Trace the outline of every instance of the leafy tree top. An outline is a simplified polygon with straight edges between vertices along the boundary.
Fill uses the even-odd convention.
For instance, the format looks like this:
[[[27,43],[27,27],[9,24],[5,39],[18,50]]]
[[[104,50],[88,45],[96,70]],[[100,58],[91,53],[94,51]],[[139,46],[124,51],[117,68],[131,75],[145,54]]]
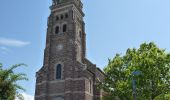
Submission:
[[[146,100],[153,99],[162,94],[168,94],[170,91],[170,54],[165,51],[165,49],[161,49],[158,47],[152,42],[150,43],[144,43],[140,45],[140,48],[136,49],[135,48],[131,49],[127,49],[126,54],[122,56],[118,54],[112,59],[109,59],[109,62],[107,66],[104,70],[107,76],[104,82],[100,85],[104,90],[110,94],[110,96],[117,96],[122,99],[126,99],[131,100],[132,98],[132,79],[136,79],[137,89],[137,95],[139,100]],[[133,75],[131,74],[135,71],[139,71],[142,73],[139,75]]]
[[[28,80],[28,77],[27,79],[26,74],[22,73],[14,73],[14,70],[19,67],[23,66],[27,66],[24,64],[17,64],[12,66],[7,69],[3,69],[3,65],[1,63],[0,66],[0,100],[14,100],[16,96],[17,97],[21,100],[23,100],[24,99],[22,95],[18,92],[18,90],[22,90],[25,91],[25,89],[21,86],[18,84],[16,83],[19,81],[24,80]]]

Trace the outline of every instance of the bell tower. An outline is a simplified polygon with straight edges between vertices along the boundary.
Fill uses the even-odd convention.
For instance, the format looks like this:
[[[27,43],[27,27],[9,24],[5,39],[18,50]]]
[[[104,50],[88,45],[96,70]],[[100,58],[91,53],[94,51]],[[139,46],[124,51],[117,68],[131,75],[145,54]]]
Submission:
[[[82,10],[83,6],[81,0],[53,0],[50,9],[51,9],[51,13],[48,19],[48,24],[46,40],[46,46],[44,52],[44,61],[43,66],[36,74],[36,83],[35,100],[100,100],[96,98],[101,97],[97,91],[95,86],[96,82],[96,75],[103,74],[95,67],[97,66],[93,64],[88,60],[86,58],[86,43],[85,24],[83,20],[84,14]]]
[[[51,14],[48,20],[48,29],[47,38],[47,42],[46,46],[53,45],[56,50],[52,51],[53,53],[57,53],[62,54],[66,58],[71,58],[72,60],[76,60],[80,62],[82,62],[83,57],[85,57],[85,35],[84,22],[83,20],[84,14],[82,11],[82,6],[83,6],[80,0],[53,0],[53,3],[51,7]],[[55,54],[53,56],[57,55],[59,54]],[[45,48],[48,49],[48,47]],[[66,52],[68,53],[63,53]]]

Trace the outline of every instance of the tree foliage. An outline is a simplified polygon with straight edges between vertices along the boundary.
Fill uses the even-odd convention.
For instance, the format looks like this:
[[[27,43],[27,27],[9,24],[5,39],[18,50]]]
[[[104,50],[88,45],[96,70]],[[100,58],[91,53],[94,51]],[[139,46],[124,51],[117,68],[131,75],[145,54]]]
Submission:
[[[8,69],[3,69],[3,67],[1,63],[0,66],[0,100],[15,100],[15,97],[17,97],[21,100],[23,99],[22,95],[20,94],[19,94],[18,90],[22,90],[25,91],[25,89],[16,83],[19,81],[24,80],[28,80],[25,74],[21,73],[16,73],[18,74],[14,73],[14,71],[15,69],[22,66],[27,66],[24,64],[17,64],[12,66]]]
[[[170,100],[168,94],[169,92],[170,94],[170,54],[168,53],[163,49],[158,48],[153,42],[149,43],[149,44],[145,43],[141,44],[139,49],[128,49],[125,55],[123,56],[117,54],[113,59],[109,59],[109,62],[107,66],[104,70],[106,74],[106,78],[105,78],[104,82],[99,85],[103,90],[109,94],[103,98],[107,100],[113,100],[113,98],[117,97],[121,99],[122,100],[132,100],[133,96],[132,95],[132,79],[136,79],[136,86],[137,100],[159,100],[156,98],[168,98],[162,100]],[[142,74],[136,76],[131,74],[135,71],[140,71],[141,73]]]

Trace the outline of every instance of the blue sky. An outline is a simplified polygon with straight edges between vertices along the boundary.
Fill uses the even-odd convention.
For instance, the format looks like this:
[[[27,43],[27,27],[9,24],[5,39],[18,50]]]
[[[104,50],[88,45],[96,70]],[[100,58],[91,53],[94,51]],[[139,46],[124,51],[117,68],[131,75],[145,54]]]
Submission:
[[[123,54],[127,48],[131,48],[135,47],[138,48],[141,43],[146,42],[154,41],[159,47],[167,49],[168,53],[170,50],[170,45],[169,47],[170,39],[170,0],[83,0],[84,6],[86,28],[87,40],[87,56],[92,62],[96,64],[102,69],[107,64],[108,58],[112,58],[117,53]],[[24,63],[28,65],[28,67],[19,69],[15,72],[23,72],[28,74],[29,80],[28,82],[21,82],[22,85],[27,89],[26,93],[34,96],[35,82],[35,72],[42,66],[43,60],[43,52],[45,45],[45,40],[47,24],[47,19],[50,13],[49,7],[52,0],[1,0],[0,3],[0,62],[4,64],[5,67],[15,64],[20,63]]]

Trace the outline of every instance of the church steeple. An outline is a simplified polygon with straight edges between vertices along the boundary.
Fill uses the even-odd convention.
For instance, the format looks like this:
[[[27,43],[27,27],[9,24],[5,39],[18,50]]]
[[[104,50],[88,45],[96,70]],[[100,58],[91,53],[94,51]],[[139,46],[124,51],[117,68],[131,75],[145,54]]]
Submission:
[[[85,24],[83,20],[84,14],[82,10],[83,5],[80,0],[53,0],[52,6],[50,7],[51,11],[51,13],[48,19],[48,24],[46,42],[46,46],[44,52],[44,62],[43,66],[37,73],[35,100],[100,100],[94,98],[97,93],[93,92],[94,87],[95,83],[96,66],[86,59],[86,43]],[[101,96],[97,96],[95,97],[99,97]]]
[[[53,51],[50,52],[55,52],[55,55],[51,55],[54,56],[60,54],[66,58],[72,58],[74,61],[74,59],[80,62],[85,58],[86,54],[86,39],[85,29],[85,25],[83,20],[84,14],[81,8],[80,4],[82,5],[80,0],[53,0],[53,4],[51,7],[51,15],[49,16],[48,23],[48,30],[47,34],[46,51],[51,50],[49,49],[53,47],[48,47],[49,45],[53,46],[52,45],[57,48],[61,48],[62,46],[62,51],[58,51],[58,49]],[[45,53],[44,60],[44,64],[46,64],[48,60],[47,59],[49,54]],[[67,52],[68,54],[65,54],[64,52]],[[54,38],[55,40],[55,41],[53,40]],[[62,37],[62,41],[61,39]],[[69,56],[69,57],[68,56],[69,53]]]

